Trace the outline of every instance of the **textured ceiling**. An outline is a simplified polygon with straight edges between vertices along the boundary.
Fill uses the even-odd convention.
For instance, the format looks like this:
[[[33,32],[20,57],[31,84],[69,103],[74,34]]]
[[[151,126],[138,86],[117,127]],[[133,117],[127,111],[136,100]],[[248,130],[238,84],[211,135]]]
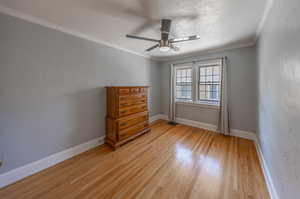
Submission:
[[[105,42],[143,55],[155,57],[165,57],[178,55],[219,48],[250,44],[255,42],[256,34],[266,6],[267,0],[251,0],[247,1],[237,0],[0,0],[0,6],[14,10],[24,14],[29,15],[59,26]],[[179,52],[161,52],[157,49],[150,52],[143,51],[155,43],[129,39],[124,36],[129,33],[154,38],[160,38],[160,18],[169,18],[173,19],[171,30],[171,37],[181,37],[196,34],[200,35],[200,40],[181,43],[176,45],[181,49]]]

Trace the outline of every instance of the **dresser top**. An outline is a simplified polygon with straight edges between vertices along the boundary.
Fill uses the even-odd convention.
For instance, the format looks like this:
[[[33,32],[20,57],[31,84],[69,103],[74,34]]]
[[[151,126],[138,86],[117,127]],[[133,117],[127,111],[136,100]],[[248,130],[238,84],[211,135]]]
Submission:
[[[106,86],[106,88],[148,88],[151,86]]]

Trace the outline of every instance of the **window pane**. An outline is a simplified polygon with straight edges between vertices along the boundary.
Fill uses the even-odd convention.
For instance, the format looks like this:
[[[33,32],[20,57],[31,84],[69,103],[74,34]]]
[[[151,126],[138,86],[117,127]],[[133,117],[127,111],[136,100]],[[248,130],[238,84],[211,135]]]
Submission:
[[[200,82],[205,82],[206,80],[206,76],[200,76]]]
[[[216,92],[217,88],[217,86],[215,85],[211,85],[211,90],[212,92]]]
[[[213,67],[213,75],[219,75],[220,73],[220,67]]]
[[[182,77],[186,77],[186,70],[181,70],[181,73]]]
[[[207,76],[211,76],[212,74],[212,68],[214,67],[206,67],[206,74]]]
[[[199,97],[200,99],[205,100],[207,99],[206,94],[206,92],[201,92],[200,90]]]
[[[212,82],[212,76],[206,76],[206,82]]]
[[[213,81],[215,82],[219,82],[220,80],[220,76],[213,76]]]
[[[208,92],[212,92],[212,85],[207,85],[206,88],[207,93]]]
[[[182,76],[182,80],[183,84],[185,82],[187,82],[186,77],[187,76]]]
[[[210,99],[215,100],[217,100],[217,92],[211,92],[210,95],[211,93],[210,98]]]

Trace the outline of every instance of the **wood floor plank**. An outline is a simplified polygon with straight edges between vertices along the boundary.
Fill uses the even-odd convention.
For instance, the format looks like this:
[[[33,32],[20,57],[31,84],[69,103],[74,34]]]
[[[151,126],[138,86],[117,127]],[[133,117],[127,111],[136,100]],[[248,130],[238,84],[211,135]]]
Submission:
[[[111,199],[128,199],[132,198],[147,199],[235,199],[245,198],[250,199],[269,199],[268,193],[254,143],[249,140],[226,136],[213,132],[184,125],[170,126],[166,121],[158,120],[151,125],[151,132],[146,134],[114,151],[106,145],[102,145],[56,165],[4,188],[0,189],[0,198],[14,199],[18,198],[31,199],[37,198],[50,199],[58,198],[69,199]]]

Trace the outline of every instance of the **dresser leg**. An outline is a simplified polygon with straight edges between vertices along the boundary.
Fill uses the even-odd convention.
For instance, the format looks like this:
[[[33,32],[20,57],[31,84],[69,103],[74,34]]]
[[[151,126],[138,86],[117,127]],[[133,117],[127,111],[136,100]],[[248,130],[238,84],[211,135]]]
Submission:
[[[113,150],[115,151],[119,148],[121,147],[118,145],[114,145]]]

